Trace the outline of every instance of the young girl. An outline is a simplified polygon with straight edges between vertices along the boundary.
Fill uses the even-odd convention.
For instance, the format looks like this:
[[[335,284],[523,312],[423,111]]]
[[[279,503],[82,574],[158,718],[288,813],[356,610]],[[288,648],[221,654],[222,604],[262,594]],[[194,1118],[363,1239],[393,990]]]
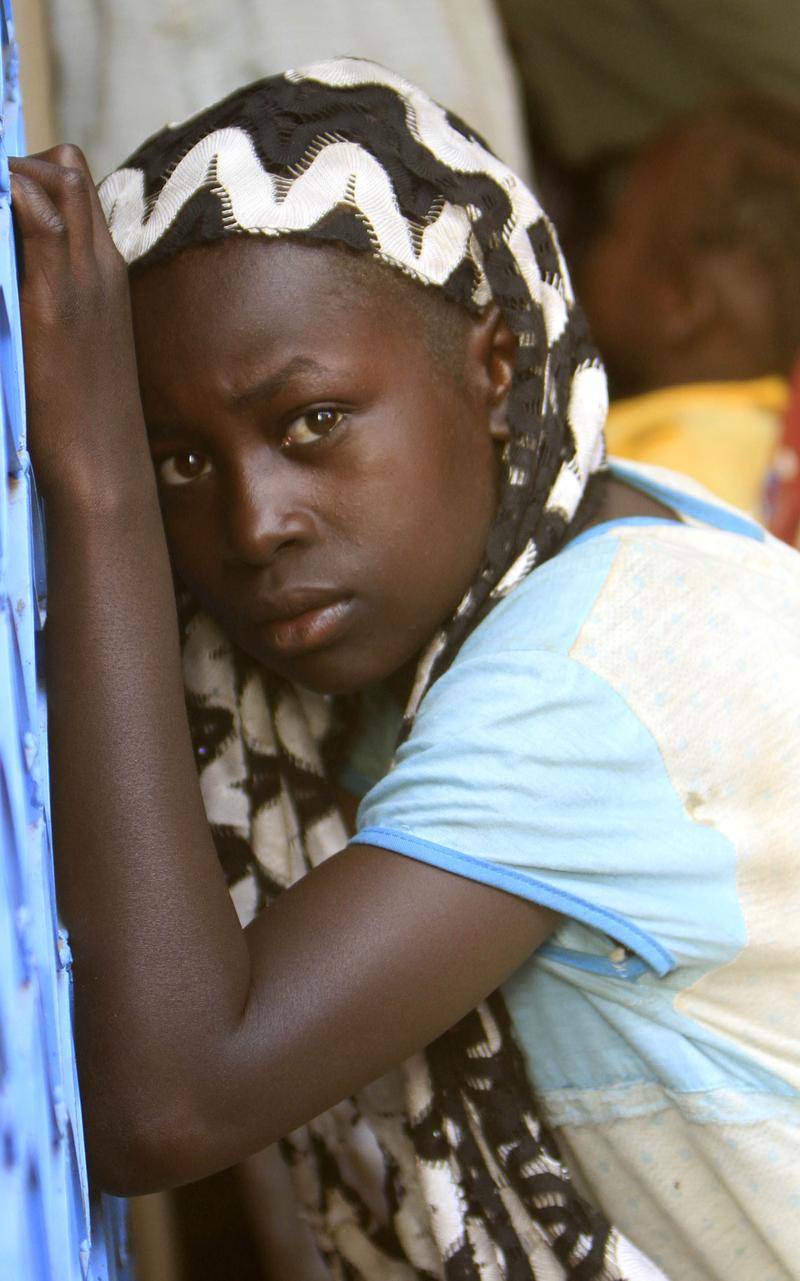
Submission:
[[[531,195],[467,128],[397,76],[368,63],[341,59],[261,82],[150,140],[94,193],[80,155],[70,147],[14,163],[32,450],[48,513],[51,587],[48,654],[59,896],[76,952],[76,1017],[88,1140],[96,1179],[115,1192],[138,1192],[200,1177],[281,1138],[303,1207],[336,1278],[655,1278],[665,1273],[682,1280],[797,1277],[798,1231],[791,1184],[798,1145],[797,948],[791,928],[800,791],[797,558],[740,516],[653,473],[603,464],[604,377],[588,343],[552,229]],[[601,1213],[576,1194],[537,1109],[557,1131],[559,1152]]]

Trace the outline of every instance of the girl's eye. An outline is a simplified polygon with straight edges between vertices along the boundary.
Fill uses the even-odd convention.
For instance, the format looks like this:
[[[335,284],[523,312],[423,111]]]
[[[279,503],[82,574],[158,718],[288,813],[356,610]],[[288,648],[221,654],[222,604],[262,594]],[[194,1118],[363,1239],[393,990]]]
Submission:
[[[208,460],[203,454],[190,450],[173,454],[163,459],[156,464],[156,471],[160,483],[168,487],[175,487],[188,484],[206,475],[211,466]]]
[[[323,407],[307,411],[294,420],[287,428],[281,444],[282,448],[312,445],[325,437],[338,426],[344,417],[343,412],[330,407]]]

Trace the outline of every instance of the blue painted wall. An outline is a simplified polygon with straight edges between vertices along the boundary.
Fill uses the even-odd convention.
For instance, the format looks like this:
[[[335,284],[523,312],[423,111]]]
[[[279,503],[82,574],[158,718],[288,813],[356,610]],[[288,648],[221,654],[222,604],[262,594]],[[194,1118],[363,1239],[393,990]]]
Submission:
[[[71,961],[68,941],[57,923],[50,842],[45,714],[37,657],[46,602],[42,522],[25,445],[24,389],[13,239],[10,211],[7,155],[24,152],[11,1],[0,0],[2,136],[0,140],[0,1281],[124,1281],[127,1277],[123,1203],[107,1197],[90,1205],[71,1027]]]

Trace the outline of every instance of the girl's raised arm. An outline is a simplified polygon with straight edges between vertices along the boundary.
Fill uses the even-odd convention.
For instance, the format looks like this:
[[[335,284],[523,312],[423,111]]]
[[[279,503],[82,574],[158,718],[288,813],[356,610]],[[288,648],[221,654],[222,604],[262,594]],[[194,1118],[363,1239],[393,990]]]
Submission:
[[[172,581],[138,392],[125,268],[107,233],[88,170],[78,150],[64,146],[12,164],[14,209],[22,256],[21,289],[31,450],[47,509],[51,584],[47,638],[54,819],[60,908],[72,935],[76,961],[76,1023],[90,1154],[99,1181],[113,1191],[136,1192],[199,1177],[269,1143],[427,1044],[486,996],[547,936],[557,919],[550,913],[511,895],[367,846],[352,846],[288,890],[246,931],[241,931],[222,876],[203,809],[185,712]]]

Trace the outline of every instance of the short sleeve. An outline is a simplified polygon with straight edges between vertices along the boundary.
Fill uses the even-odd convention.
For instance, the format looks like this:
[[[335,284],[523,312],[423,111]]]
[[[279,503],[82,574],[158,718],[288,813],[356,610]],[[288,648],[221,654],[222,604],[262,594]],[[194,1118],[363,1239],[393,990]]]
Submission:
[[[688,816],[669,778],[657,742],[616,690],[570,654],[534,649],[497,650],[491,643],[477,643],[426,693],[409,739],[400,749],[393,770],[367,794],[360,809],[356,841],[381,847],[537,902],[617,940],[662,976],[680,962],[703,965],[720,958],[720,940],[709,937],[709,904],[716,920],[737,918],[734,850],[723,833]],[[730,938],[723,946],[739,947],[740,941]]]

